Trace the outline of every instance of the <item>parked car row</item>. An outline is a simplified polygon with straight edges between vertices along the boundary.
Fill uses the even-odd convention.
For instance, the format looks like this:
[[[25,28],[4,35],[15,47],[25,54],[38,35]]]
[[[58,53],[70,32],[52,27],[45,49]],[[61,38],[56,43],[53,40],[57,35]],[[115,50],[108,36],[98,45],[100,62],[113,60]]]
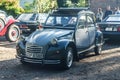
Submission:
[[[120,31],[120,15],[111,15],[104,19],[102,22],[96,23],[95,16],[95,14],[91,11],[86,8],[59,8],[48,15],[49,14],[32,13],[24,13],[19,16],[16,20],[14,18],[10,18],[8,17],[6,22],[2,22],[2,18],[0,18],[0,33],[4,31],[4,34],[9,41],[16,41],[20,36],[20,38],[16,46],[17,53],[16,57],[19,59],[22,64],[30,63],[47,64],[59,64],[62,68],[67,69],[71,68],[72,65],[74,61],[79,61],[79,56],[85,52],[89,50],[94,49],[95,55],[99,55],[101,53],[103,44],[104,43],[104,39],[119,39]],[[3,27],[2,23],[5,23],[5,26]],[[38,29],[38,28],[42,28],[43,29]],[[21,38],[20,34],[22,34]]]
[[[16,19],[11,16],[8,16],[5,11],[0,10],[0,36],[5,36],[7,40],[12,41],[17,41],[19,38],[21,33],[22,34],[27,35],[27,36],[31,34],[33,32],[38,28],[41,28],[43,24],[44,24],[46,19],[47,19],[48,15],[47,13],[23,13],[19,15]],[[106,40],[112,39],[116,40],[115,39],[119,40],[119,38],[118,38],[120,34],[119,31],[120,33],[120,15],[118,14],[114,15],[110,15],[101,22],[97,23],[100,29],[103,33],[105,41]],[[64,18],[63,22],[65,23],[66,21]]]
[[[41,28],[41,26],[45,21],[48,15],[49,14],[43,13],[23,13],[18,16],[17,19],[16,19],[11,16],[7,16],[6,12],[0,10],[0,36],[5,36],[7,40],[13,42],[13,41],[17,41],[20,37],[20,34],[27,35],[27,36],[33,32],[38,28]]]

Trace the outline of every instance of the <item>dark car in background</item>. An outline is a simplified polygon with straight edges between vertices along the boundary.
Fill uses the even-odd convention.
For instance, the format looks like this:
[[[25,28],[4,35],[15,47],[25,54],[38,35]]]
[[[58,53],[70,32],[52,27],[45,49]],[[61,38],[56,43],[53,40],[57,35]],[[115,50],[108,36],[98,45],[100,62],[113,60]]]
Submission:
[[[61,8],[59,9],[54,11],[53,13],[49,14],[49,15],[44,25],[44,26],[43,30],[37,30],[27,37],[21,37],[20,41],[18,42],[16,47],[17,53],[17,58],[19,58],[22,64],[30,63],[47,64],[60,64],[61,67],[65,69],[69,69],[72,65],[73,61],[79,61],[79,55],[86,51],[91,50],[89,49],[94,49],[96,55],[100,54],[102,49],[103,41],[103,37],[102,32],[98,30],[96,24],[95,25],[94,15],[95,17],[94,13],[86,9],[82,8],[75,8],[77,9],[69,8]]]
[[[103,33],[104,38],[107,40],[109,39],[110,40],[120,40],[120,14],[113,14],[115,15],[110,15],[101,22],[98,23],[100,29]]]
[[[48,15],[47,13],[24,13],[20,15],[19,15],[17,19],[19,21],[15,24],[19,26],[22,34],[31,34],[33,32],[38,28],[40,28],[45,21]]]

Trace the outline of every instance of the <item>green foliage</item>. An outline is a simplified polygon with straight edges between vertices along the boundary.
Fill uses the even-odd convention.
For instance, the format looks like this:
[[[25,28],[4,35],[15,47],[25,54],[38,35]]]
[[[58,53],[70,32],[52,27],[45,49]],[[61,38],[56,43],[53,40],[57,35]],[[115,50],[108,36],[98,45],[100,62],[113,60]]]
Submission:
[[[25,12],[32,12],[33,10],[33,3],[30,3],[26,2],[25,5],[25,9],[24,7]]]
[[[57,0],[58,7],[84,7],[88,6],[88,2],[87,1],[89,0]]]
[[[28,3],[30,2],[25,3],[25,9],[24,7],[25,12],[34,12],[43,13],[48,12],[58,7],[57,6],[56,0],[33,0],[33,3]]]
[[[1,0],[0,3],[0,9],[6,11],[8,15],[13,15],[14,17],[21,13],[21,12],[25,12],[24,11],[19,5],[19,0]]]
[[[66,1],[67,0],[57,0],[57,3],[58,7],[66,7],[67,6]]]
[[[52,10],[57,8],[58,7],[81,7],[82,5],[82,7],[86,6],[86,4],[88,0],[34,0],[33,3],[28,2],[26,3],[25,4],[25,8],[24,9],[19,6],[19,1],[21,0],[0,0],[0,9],[6,11],[8,15],[11,15],[15,16],[23,12],[39,12],[40,13],[52,11]]]
[[[39,13],[43,12],[47,12],[51,11],[51,10],[56,8],[57,7],[56,0],[34,0],[33,3],[34,12],[39,12]]]
[[[34,7],[33,11],[36,12],[48,12],[58,7],[85,7],[86,5],[86,1],[89,1],[87,0],[34,0],[33,3],[33,9]]]
[[[78,3],[80,1],[78,0],[71,0],[72,3]]]

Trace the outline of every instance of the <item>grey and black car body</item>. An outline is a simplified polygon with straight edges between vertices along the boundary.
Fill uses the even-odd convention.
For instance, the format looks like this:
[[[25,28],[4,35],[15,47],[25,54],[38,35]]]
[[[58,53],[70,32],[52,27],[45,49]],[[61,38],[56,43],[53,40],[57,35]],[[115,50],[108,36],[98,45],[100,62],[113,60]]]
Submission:
[[[79,55],[86,51],[91,50],[89,49],[94,49],[96,55],[100,54],[102,49],[103,41],[103,37],[102,32],[97,29],[96,26],[94,18],[94,13],[86,9],[87,10],[83,10],[83,8],[78,9],[66,8],[59,8],[59,9],[54,11],[50,14],[49,15],[44,25],[44,26],[43,30],[37,30],[27,37],[22,37],[20,41],[18,42],[16,47],[17,51],[17,56],[23,64],[25,63],[29,63],[48,64],[60,64],[61,67],[65,69],[69,69],[72,65],[73,61],[79,61]]]
[[[103,33],[104,38],[107,40],[120,40],[119,36],[120,38],[120,14],[113,14],[115,15],[110,15],[101,22],[98,23],[100,29]]]

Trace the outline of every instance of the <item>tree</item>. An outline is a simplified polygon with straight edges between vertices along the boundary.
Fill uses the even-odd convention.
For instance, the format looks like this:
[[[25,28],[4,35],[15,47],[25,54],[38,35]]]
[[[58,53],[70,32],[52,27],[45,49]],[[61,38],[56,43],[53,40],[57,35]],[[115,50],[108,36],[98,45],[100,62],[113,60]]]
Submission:
[[[8,15],[11,15],[16,16],[22,12],[24,12],[24,8],[23,10],[19,5],[19,0],[1,0],[0,3],[0,9],[6,11]]]
[[[66,1],[67,0],[57,0],[57,3],[58,7],[66,7],[67,6]]]
[[[58,7],[84,7],[88,6],[88,2],[87,1],[89,0],[57,0]]]
[[[72,3],[78,3],[80,1],[78,0],[71,0]]]
[[[33,10],[33,3],[26,2],[24,5],[26,6],[24,8],[25,12],[32,12]]]
[[[33,3],[33,7],[35,11],[35,12],[39,12],[39,13],[43,12],[47,12],[51,11],[51,10],[56,8],[57,7],[56,0],[34,0]]]

